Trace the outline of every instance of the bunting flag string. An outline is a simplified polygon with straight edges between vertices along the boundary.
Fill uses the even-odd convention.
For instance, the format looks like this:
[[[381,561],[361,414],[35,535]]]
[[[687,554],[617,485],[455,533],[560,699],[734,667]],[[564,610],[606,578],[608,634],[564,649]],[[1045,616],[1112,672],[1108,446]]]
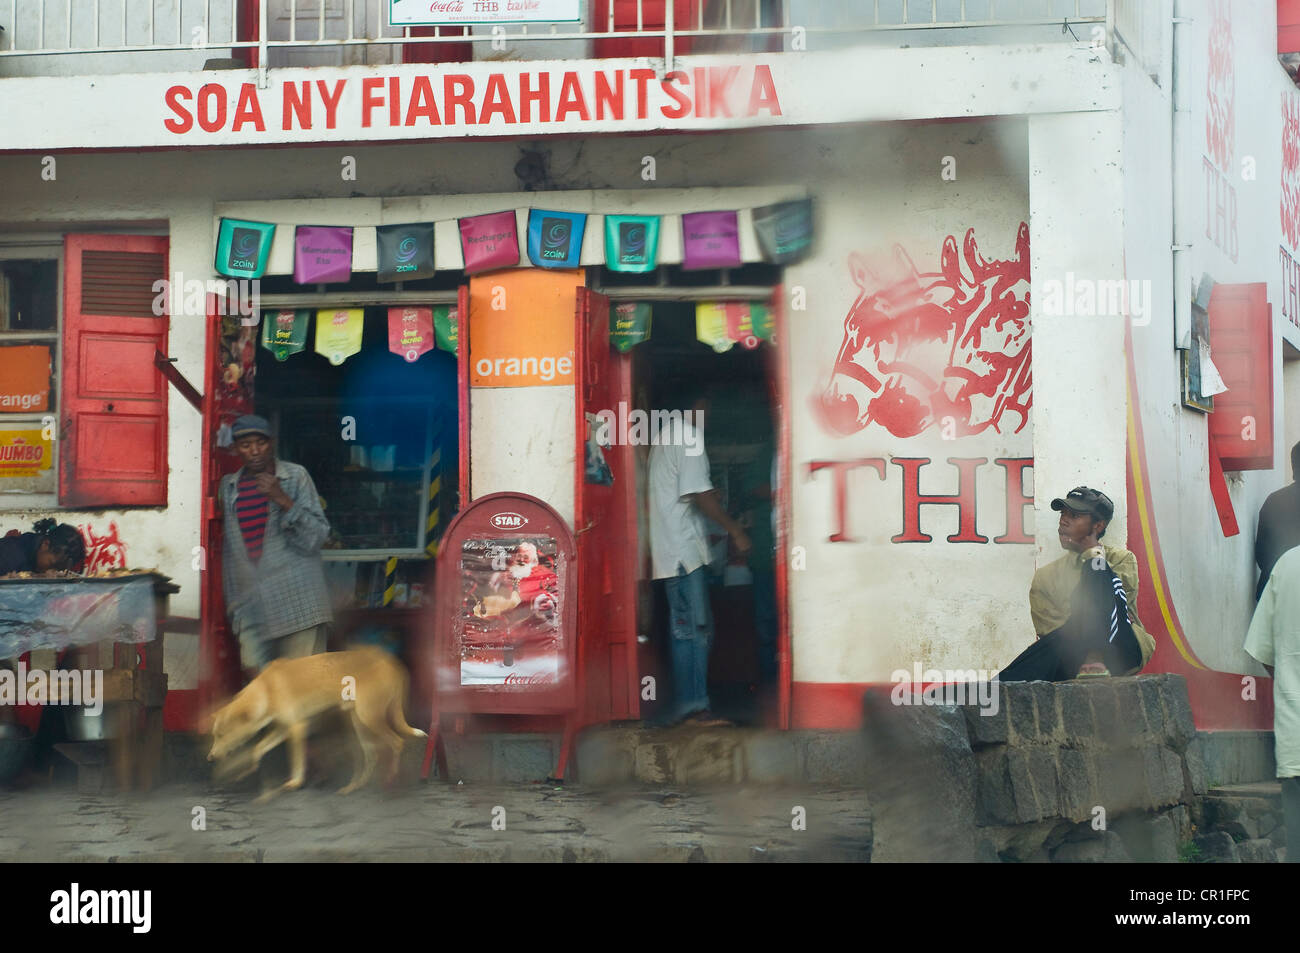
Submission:
[[[376,226],[377,278],[378,282],[393,282],[431,278],[435,273],[434,240],[435,223],[414,223],[410,224]]]
[[[219,274],[239,278],[261,278],[265,273],[276,228],[274,224],[222,218],[220,221],[214,267]]]
[[[305,348],[311,311],[307,309],[269,311],[263,312],[261,342],[263,347],[272,352],[277,361],[284,362],[289,356],[301,352]]]
[[[361,350],[364,323],[364,309],[321,309],[316,312],[315,352],[325,357],[334,365],[340,365],[348,358]]]
[[[464,262],[464,269],[467,275],[504,268],[516,267],[520,260],[515,210],[458,219]]]
[[[762,339],[774,344],[774,324],[770,308],[766,305],[742,301],[697,302],[696,311],[697,339],[719,353],[728,351],[737,343],[750,350],[757,348]]]
[[[802,261],[811,253],[814,235],[813,200],[805,197],[750,209],[754,236],[762,261],[784,266]],[[681,268],[688,271],[739,268],[744,262],[737,209],[681,213]],[[352,277],[355,235],[353,227],[296,225],[294,229],[294,282],[305,285],[348,282]],[[436,274],[434,238],[436,221],[375,226],[376,280],[382,283],[428,279]],[[456,219],[466,275],[521,266],[521,243],[515,209]],[[597,243],[608,271],[633,274],[653,272],[659,265],[663,215],[603,214],[603,241]],[[580,268],[588,213],[529,209],[524,245],[527,263],[539,268]],[[259,278],[265,274],[277,225],[222,217],[219,226],[214,265],[216,272],[230,277]]]
[[[546,268],[574,268],[579,267],[586,220],[586,214],[580,213],[530,210],[528,225],[528,257],[535,266]]]
[[[425,307],[389,307],[388,312],[388,335],[390,352],[400,355],[409,363],[413,363],[434,347],[433,309]]]
[[[299,284],[340,283],[349,281],[351,277],[353,237],[353,229],[349,227],[319,226],[297,226],[295,230],[295,254],[294,281]]]

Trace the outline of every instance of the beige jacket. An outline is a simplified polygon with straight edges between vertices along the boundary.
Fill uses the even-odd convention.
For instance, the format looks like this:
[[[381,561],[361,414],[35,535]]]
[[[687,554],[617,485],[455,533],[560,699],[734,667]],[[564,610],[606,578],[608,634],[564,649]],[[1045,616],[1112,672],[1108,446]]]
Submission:
[[[1033,576],[1029,597],[1031,614],[1036,634],[1041,637],[1059,628],[1069,618],[1071,598],[1079,582],[1085,559],[1084,553],[1066,552],[1061,557],[1037,570]],[[1138,571],[1136,557],[1128,550],[1103,544],[1102,548],[1108,564],[1122,582],[1128,602],[1129,618],[1141,650],[1141,665],[1132,671],[1112,674],[1121,675],[1134,674],[1147,664],[1154,650],[1154,638],[1147,633],[1137,617]]]

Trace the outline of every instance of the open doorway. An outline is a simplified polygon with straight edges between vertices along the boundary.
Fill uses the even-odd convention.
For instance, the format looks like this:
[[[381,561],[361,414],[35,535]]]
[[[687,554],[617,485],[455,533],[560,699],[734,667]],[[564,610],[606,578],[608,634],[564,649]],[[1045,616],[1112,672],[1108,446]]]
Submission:
[[[440,537],[459,507],[461,462],[458,359],[445,330],[459,319],[458,274],[390,289],[378,286],[372,274],[357,274],[346,288],[301,288],[286,277],[267,277],[262,283],[260,323],[245,326],[238,315],[220,315],[211,301],[204,420],[205,516],[201,538],[209,563],[203,595],[204,652],[210,674],[202,688],[205,698],[229,696],[242,682],[239,645],[229,627],[222,583],[224,514],[216,492],[223,475],[237,471],[241,462],[229,448],[229,426],[238,416],[252,412],[268,420],[277,458],[303,467],[311,479],[331,530],[320,552],[333,616],[328,649],[374,643],[399,657],[412,669],[412,706],[428,709],[433,686],[412,663],[421,627],[434,596],[433,570]],[[322,321],[355,332],[334,362],[312,346]],[[407,346],[411,322],[418,333],[419,350]]]
[[[720,352],[698,338],[696,301],[653,301],[650,338],[633,350],[632,387],[637,407],[650,411],[669,407],[684,381],[700,382],[711,403],[703,434],[711,482],[727,515],[740,524],[751,542],[748,554],[741,554],[726,531],[713,520],[706,520],[709,559],[707,588],[714,632],[707,681],[711,714],[738,724],[775,726],[778,722],[778,618],[773,477],[777,448],[772,401],[770,344],[753,339]],[[654,699],[642,698],[642,718],[659,723],[670,718],[678,688],[673,686],[669,605],[664,580],[654,580],[652,561],[647,557],[638,610],[639,670],[655,676],[657,688]],[[640,543],[649,553],[649,470],[652,447],[643,447],[638,455],[637,503],[641,518]]]

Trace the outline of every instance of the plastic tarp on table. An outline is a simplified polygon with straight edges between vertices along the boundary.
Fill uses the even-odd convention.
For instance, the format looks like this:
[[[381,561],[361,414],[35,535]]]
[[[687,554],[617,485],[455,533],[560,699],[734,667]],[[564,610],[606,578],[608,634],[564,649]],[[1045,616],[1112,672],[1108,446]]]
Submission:
[[[0,579],[0,659],[12,658],[35,649],[60,649],[108,640],[127,643],[151,642],[156,635],[154,581],[150,575],[121,578],[76,578],[64,577],[17,579]]]

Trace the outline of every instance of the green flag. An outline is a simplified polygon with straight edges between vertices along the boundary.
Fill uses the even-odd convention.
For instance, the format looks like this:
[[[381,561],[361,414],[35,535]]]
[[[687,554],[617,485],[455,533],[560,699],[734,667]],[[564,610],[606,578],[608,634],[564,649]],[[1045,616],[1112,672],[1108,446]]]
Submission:
[[[310,309],[263,311],[261,344],[272,353],[278,361],[283,362],[291,355],[304,351],[308,330],[308,326],[311,313]]]
[[[650,338],[651,329],[652,307],[647,301],[635,303],[621,303],[613,306],[610,311],[610,340],[620,353],[625,353],[638,344]]]
[[[445,304],[433,306],[435,339],[437,347],[442,350],[453,353],[457,353],[458,337],[458,306]]]

